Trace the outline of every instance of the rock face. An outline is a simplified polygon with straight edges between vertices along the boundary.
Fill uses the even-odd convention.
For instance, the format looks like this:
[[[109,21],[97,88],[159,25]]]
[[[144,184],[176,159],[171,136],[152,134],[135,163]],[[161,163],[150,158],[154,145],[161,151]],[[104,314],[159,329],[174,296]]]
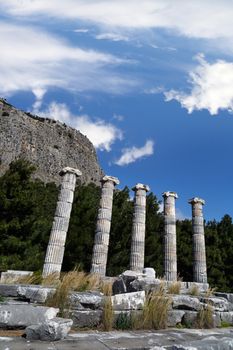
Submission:
[[[54,182],[60,185],[60,178],[59,174],[60,170],[67,166],[77,168],[82,172],[81,183],[88,183],[93,182],[100,186],[100,180],[103,176],[103,173],[99,166],[95,150],[92,144],[87,138],[78,131],[58,121],[46,118],[46,119],[31,115],[30,113],[26,113],[15,108],[0,98],[0,176],[6,171],[10,163],[16,159],[21,158],[27,159],[37,167],[34,177],[40,179],[44,182]]]

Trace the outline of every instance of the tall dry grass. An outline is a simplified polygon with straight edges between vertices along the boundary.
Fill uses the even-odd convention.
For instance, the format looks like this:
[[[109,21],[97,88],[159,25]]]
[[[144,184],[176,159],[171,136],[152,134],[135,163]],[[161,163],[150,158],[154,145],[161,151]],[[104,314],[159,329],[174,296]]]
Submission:
[[[69,295],[71,291],[100,290],[100,276],[92,274],[87,274],[82,271],[74,270],[69,272],[62,275],[60,281],[55,278],[53,279],[54,276],[48,276],[48,280],[47,280],[46,284],[49,283],[49,285],[56,283],[56,290],[55,294],[48,299],[46,303],[47,306],[58,307],[60,310],[60,316],[66,317],[69,313],[71,305]]]
[[[101,286],[101,290],[102,292],[105,296],[103,310],[102,318],[102,322],[103,330],[107,331],[111,331],[113,327],[114,319],[114,312],[112,302],[112,297],[111,299],[112,293],[112,281],[102,281]]]
[[[171,297],[166,294],[165,287],[164,283],[161,283],[159,289],[151,292],[147,294],[146,299],[141,315],[136,318],[134,317],[132,321],[133,325],[133,328],[138,329],[164,329],[167,327],[168,313],[169,308],[171,303]]]

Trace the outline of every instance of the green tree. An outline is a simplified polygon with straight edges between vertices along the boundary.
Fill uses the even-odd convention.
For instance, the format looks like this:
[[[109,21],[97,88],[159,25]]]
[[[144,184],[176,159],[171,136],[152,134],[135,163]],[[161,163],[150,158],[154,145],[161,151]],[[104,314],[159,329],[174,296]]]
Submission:
[[[21,159],[11,164],[8,171],[0,178],[0,270],[11,269],[28,269],[37,270],[41,268],[44,256],[55,207],[57,194],[57,187],[53,184],[44,184],[40,181],[31,181],[30,178],[35,169],[30,163]]]

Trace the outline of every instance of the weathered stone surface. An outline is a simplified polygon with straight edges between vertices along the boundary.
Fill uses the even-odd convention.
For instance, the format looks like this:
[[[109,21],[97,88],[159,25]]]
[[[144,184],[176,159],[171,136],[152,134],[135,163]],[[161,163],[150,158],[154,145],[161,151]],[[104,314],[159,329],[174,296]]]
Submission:
[[[155,278],[151,278],[139,276],[139,277],[130,283],[130,289],[133,291],[143,291],[141,290],[149,291],[158,289],[161,283],[161,281],[160,280]]]
[[[184,295],[172,295],[171,298],[172,298],[172,302],[171,306],[173,309],[188,310],[199,311],[201,307],[201,304],[198,298],[192,296]]]
[[[183,315],[184,317],[185,311],[181,310],[170,310],[169,312],[168,310],[168,315],[167,326],[170,327],[174,327],[178,324],[181,324],[182,320]]]
[[[86,308],[92,309],[93,310],[101,308],[103,305],[104,300],[104,296],[103,293],[97,292],[92,291],[94,292],[89,291],[91,292],[73,292],[71,293],[69,298],[70,298],[72,308],[76,308],[80,309],[80,305]]]
[[[213,307],[215,311],[229,311],[229,303],[226,299],[222,298],[212,297],[202,297],[201,296],[200,301],[204,303],[208,303]]]
[[[204,200],[196,197],[193,198],[188,201],[192,206],[192,229],[193,233],[192,237],[193,245],[193,281],[201,283],[207,283],[207,277],[206,254],[205,244],[204,229],[204,221],[202,209],[205,202]]]
[[[196,311],[190,311],[186,310],[184,315],[182,319],[182,324],[186,327],[191,328],[195,326],[195,324],[197,317],[198,312]]]
[[[97,159],[96,152],[92,144],[87,138],[78,131],[58,121],[51,119],[38,117],[21,111],[6,103],[4,100],[0,99],[0,155],[1,160],[0,171],[0,176],[4,173],[12,161],[21,157],[25,158],[36,165],[35,177],[40,179],[45,182],[49,182],[53,181],[57,184],[60,184],[60,180],[59,171],[63,168],[68,166],[80,169],[83,175],[79,180],[83,183],[88,183],[93,182],[100,186],[100,180],[103,176],[103,173],[99,166]]]
[[[17,297],[18,295],[18,285],[4,284],[0,284],[0,296],[5,297]]]
[[[0,304],[0,327],[5,328],[24,328],[30,325],[32,325],[45,322],[50,319],[54,318],[58,314],[59,309],[41,306],[26,305],[18,304],[14,304],[10,305],[6,304]]]
[[[205,292],[209,289],[209,285],[208,283],[204,283],[190,282],[186,282],[187,288],[188,289],[186,293],[188,293],[195,285],[198,289],[199,293],[201,293]]]
[[[55,288],[51,288],[40,286],[30,286],[32,285],[27,286],[23,285],[19,285],[17,289],[17,295],[28,300],[32,303],[45,303],[48,298],[54,294],[56,290]]]
[[[70,330],[73,323],[72,319],[54,318],[49,320],[45,322],[38,325],[32,325],[27,327],[25,332],[26,334],[26,339],[31,340],[53,341],[55,341],[60,340],[65,338]]]
[[[228,300],[229,302],[233,304],[233,293],[228,293],[216,292],[213,294],[217,297],[221,297]]]
[[[89,328],[96,327],[101,323],[102,315],[102,310],[74,310],[70,315],[73,321],[73,326],[75,327],[82,328],[87,327]]]
[[[22,278],[29,277],[33,275],[33,272],[31,271],[25,271],[9,270],[5,271],[7,272],[2,272],[1,275],[0,283],[14,283],[18,281]]]
[[[94,244],[93,249],[91,267],[91,273],[97,273],[102,276],[106,276],[107,259],[108,255],[109,237],[111,225],[112,208],[113,200],[113,194],[115,186],[120,183],[117,178],[110,176],[104,176],[102,180],[102,189],[100,203],[100,207],[98,212]]]
[[[155,272],[154,268],[147,268],[149,267],[143,269],[143,275],[145,275],[145,277],[150,278],[151,278],[155,279],[156,277],[156,270]]]
[[[143,275],[135,271],[127,270],[126,270],[115,280],[112,287],[113,293],[114,294],[119,294],[128,292],[132,292],[137,291],[131,287],[131,282],[138,278],[139,275]]]
[[[81,350],[118,350],[122,349],[127,350],[173,350],[177,349],[194,350],[231,350],[233,347],[233,337],[232,328],[223,329],[202,330],[192,329],[171,329],[155,331],[127,331],[97,332],[99,331],[74,332],[70,333],[66,339],[54,343],[36,340],[31,343],[26,339],[19,337],[10,337],[12,338],[1,337],[1,344],[4,350],[6,348],[17,350],[33,349],[40,350],[56,349],[63,350],[72,350],[76,349]]]
[[[66,193],[68,190],[71,194],[75,192],[75,188],[77,177],[82,175],[81,171],[77,169],[66,167],[59,173],[62,177],[62,185],[60,189],[60,197],[57,203],[57,205],[53,223],[47,248],[43,269],[42,276],[45,277],[56,272],[58,276],[60,275],[63,259],[64,254],[66,237],[69,225],[70,216],[72,207],[72,201],[71,203],[66,200],[63,195],[63,191]],[[70,189],[64,189],[64,184],[68,184]],[[64,200],[60,200],[61,197]]]
[[[128,293],[115,295],[111,297],[113,308],[115,310],[138,310],[142,309],[145,302],[145,291],[142,291],[138,292]]]
[[[220,320],[224,322],[230,324],[228,325],[233,325],[233,311],[228,311],[230,312],[216,312],[216,316],[217,314],[220,318]]]
[[[177,281],[177,259],[176,236],[176,224],[175,205],[175,201],[179,196],[174,192],[168,191],[163,193],[164,203],[164,237],[163,241],[164,247],[164,273],[166,281]]]
[[[55,293],[55,288],[50,287],[46,287],[38,285],[21,285],[17,284],[13,285],[7,284],[0,284],[0,296],[7,297],[12,297],[17,298],[21,300],[25,300],[29,301],[33,303],[44,303],[47,299],[50,296]]]
[[[136,271],[142,273],[144,266],[144,262],[145,240],[145,232],[146,210],[146,193],[150,190],[148,186],[143,184],[138,183],[132,190],[135,192],[134,201],[134,212],[133,216],[132,235],[131,247],[130,258],[130,270]]]

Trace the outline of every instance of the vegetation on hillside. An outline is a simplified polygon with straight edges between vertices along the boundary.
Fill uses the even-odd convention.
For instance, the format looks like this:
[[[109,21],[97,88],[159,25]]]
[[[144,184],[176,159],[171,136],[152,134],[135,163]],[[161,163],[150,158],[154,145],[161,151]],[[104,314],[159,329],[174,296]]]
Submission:
[[[30,163],[23,160],[18,160],[10,165],[9,169],[0,179],[0,270],[17,269],[38,271],[42,269],[45,254],[55,210],[58,193],[58,189],[54,183],[45,184],[38,180],[31,181],[31,176],[34,170]],[[63,271],[68,271],[78,266],[85,271],[89,271],[94,240],[95,227],[100,194],[100,189],[92,184],[85,186],[78,186],[76,190],[67,240],[63,266]],[[232,218],[226,214],[220,222],[210,221],[205,223],[205,232],[209,283],[220,290],[233,291],[233,230]],[[116,190],[114,196],[108,265],[107,270],[108,275],[117,275],[129,267],[133,205],[130,195],[129,187],[122,190]],[[158,276],[163,276],[163,250],[162,246],[163,228],[163,218],[159,210],[159,203],[154,193],[149,193],[147,197],[146,241],[145,246],[145,266],[154,267]],[[190,220],[177,221],[177,243],[179,276],[185,281],[192,281],[192,226]]]

